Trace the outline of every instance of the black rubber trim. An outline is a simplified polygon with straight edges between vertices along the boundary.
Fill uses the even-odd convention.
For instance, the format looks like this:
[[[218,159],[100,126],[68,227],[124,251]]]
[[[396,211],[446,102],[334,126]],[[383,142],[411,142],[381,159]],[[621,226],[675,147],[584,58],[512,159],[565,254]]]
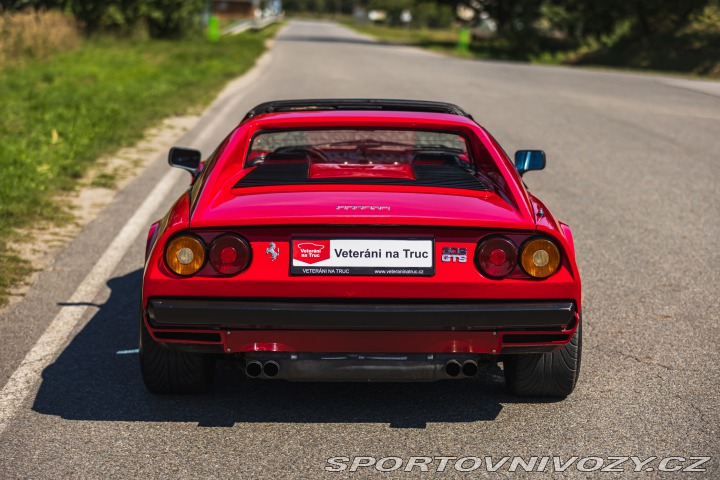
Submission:
[[[412,165],[416,180],[404,179],[360,177],[308,179],[309,164],[304,163],[288,164],[262,164],[240,179],[232,188],[239,188],[258,187],[284,185],[341,185],[348,184],[381,185],[418,186],[463,189],[481,191],[487,191],[488,187],[471,173],[455,165]]]
[[[567,334],[504,334],[502,340],[503,344],[539,343],[547,343],[559,341],[568,342],[571,336]]]
[[[353,99],[310,99],[273,101],[260,104],[256,106],[245,115],[243,122],[257,115],[278,112],[307,111],[348,110],[373,110],[442,113],[462,116],[472,119],[471,115],[456,105],[442,102],[414,100],[382,99]]]
[[[372,329],[379,330],[456,329],[523,329],[559,329],[568,324],[575,317],[574,303],[569,301],[506,303],[372,303],[306,302],[200,299],[168,299],[154,298],[149,301],[148,316],[153,326],[218,327],[253,329]]]
[[[191,343],[169,342],[159,342],[159,345],[163,348],[175,351],[191,353],[214,354],[224,354],[225,352],[222,344],[201,344]]]
[[[538,345],[536,346],[503,346],[501,352],[502,355],[533,354],[540,353],[540,354],[552,352],[559,349],[563,346],[561,345]]]
[[[167,332],[159,331],[154,333],[158,341],[166,340],[185,341],[199,341],[220,343],[222,339],[220,333],[206,333],[184,332]]]

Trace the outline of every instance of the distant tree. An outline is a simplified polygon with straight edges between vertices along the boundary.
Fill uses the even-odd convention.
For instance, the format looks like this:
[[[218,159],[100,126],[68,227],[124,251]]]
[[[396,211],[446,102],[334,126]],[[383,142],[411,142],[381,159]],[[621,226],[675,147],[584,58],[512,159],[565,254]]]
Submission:
[[[589,2],[585,0],[546,0],[543,11],[545,17],[555,29],[562,31],[568,36],[577,40],[589,37],[598,39],[603,36],[611,34],[616,31],[618,23],[628,18],[629,14],[626,0],[605,0],[601,2]]]
[[[435,0],[439,4],[449,6],[454,13],[459,5],[474,10],[475,14],[471,23],[478,25],[483,17],[492,19],[496,26],[500,35],[505,36],[515,36],[533,31],[533,26],[541,16],[541,8],[545,0]]]
[[[545,10],[551,13],[549,20],[556,26],[564,30],[570,35],[577,37],[597,37],[614,33],[621,22],[629,22],[630,26],[629,34],[636,38],[645,38],[679,31],[689,22],[693,14],[700,12],[712,0],[604,0],[600,2],[590,2],[586,0],[546,0],[546,6],[553,7]]]
[[[43,8],[48,9],[61,7],[66,3],[61,0],[0,0],[0,13],[5,12],[10,12],[22,10],[26,8],[37,8],[35,9]]]
[[[309,4],[308,0],[283,0],[282,5],[284,10],[290,14],[295,13],[308,12],[308,4]]]
[[[412,24],[416,27],[425,27],[435,29],[447,28],[451,27],[455,17],[451,6],[423,0],[423,1],[411,9],[412,15]]]
[[[687,25],[692,15],[702,10],[709,4],[709,0],[627,0],[627,6],[631,17],[634,21],[634,33],[641,37],[650,37],[660,34],[673,33],[678,31]]]
[[[400,17],[401,18],[402,11],[407,9],[411,10],[414,5],[414,0],[370,0],[367,7],[370,9],[384,10],[387,14],[387,20],[390,25],[401,25]]]
[[[531,28],[540,16],[540,12],[541,2],[537,0],[478,0],[482,11],[486,12],[489,17],[494,20],[501,35],[511,35]]]
[[[85,30],[91,33],[102,31],[111,31],[120,32],[130,30],[146,17],[148,10],[147,2],[140,0],[93,0],[89,1],[79,0],[67,0],[66,4],[79,21],[83,23]]]
[[[3,11],[14,11],[26,8],[59,8],[73,13],[87,32],[109,31],[122,32],[147,25],[151,36],[164,38],[183,36],[197,30],[198,20],[207,2],[203,0],[0,0]]]
[[[356,0],[282,0],[282,9],[289,14],[299,13],[320,14],[340,14],[351,15],[356,4]]]
[[[206,4],[205,0],[149,0],[147,4],[145,12],[147,16],[148,25],[151,36],[164,38],[181,37],[198,31],[198,27],[200,16]]]

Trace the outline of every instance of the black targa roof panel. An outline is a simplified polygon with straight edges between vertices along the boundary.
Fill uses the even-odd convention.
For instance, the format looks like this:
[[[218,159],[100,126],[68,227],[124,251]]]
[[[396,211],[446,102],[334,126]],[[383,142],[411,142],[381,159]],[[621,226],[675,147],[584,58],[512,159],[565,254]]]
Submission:
[[[266,102],[256,106],[245,115],[243,122],[258,115],[279,112],[306,111],[349,110],[406,111],[411,112],[441,113],[458,115],[472,119],[472,116],[456,105],[450,103],[415,100],[381,99],[306,99],[302,100],[286,100]]]

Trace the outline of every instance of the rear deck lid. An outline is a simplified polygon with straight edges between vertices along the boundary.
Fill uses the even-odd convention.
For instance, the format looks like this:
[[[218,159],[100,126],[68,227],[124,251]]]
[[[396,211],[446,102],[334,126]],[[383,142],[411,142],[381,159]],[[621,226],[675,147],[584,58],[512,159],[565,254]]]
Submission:
[[[430,187],[412,189],[405,186],[357,184],[341,185],[330,183],[310,185],[306,184],[232,189],[220,191],[192,213],[191,228],[227,226],[294,225],[316,224],[335,225],[400,225],[465,227],[531,230],[535,228],[534,223],[523,218],[513,207],[493,192]]]

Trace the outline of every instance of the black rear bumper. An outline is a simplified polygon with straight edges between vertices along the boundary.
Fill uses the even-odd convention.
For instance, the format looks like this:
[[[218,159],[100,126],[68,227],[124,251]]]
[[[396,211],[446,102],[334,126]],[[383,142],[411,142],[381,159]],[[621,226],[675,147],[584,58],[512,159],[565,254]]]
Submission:
[[[409,299],[401,303],[385,303],[381,300],[350,303],[329,301],[304,302],[281,300],[274,301],[154,298],[149,300],[147,314],[151,324],[155,327],[258,329],[387,330],[424,330],[447,329],[479,330],[492,329],[534,329],[550,330],[563,329],[575,319],[575,307],[573,301],[472,303],[411,303]]]

